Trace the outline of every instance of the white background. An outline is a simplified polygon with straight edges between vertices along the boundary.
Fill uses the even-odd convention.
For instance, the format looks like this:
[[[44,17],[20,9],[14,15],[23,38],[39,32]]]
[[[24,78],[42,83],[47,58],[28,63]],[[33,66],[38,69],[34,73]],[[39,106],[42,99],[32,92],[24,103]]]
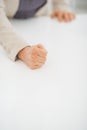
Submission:
[[[23,36],[26,41],[30,44],[34,44],[41,43],[47,48],[48,52],[48,56],[47,61],[43,68],[36,70],[31,70],[25,65],[21,61],[13,62],[9,59],[3,49],[0,46],[0,130],[87,130],[87,15],[79,15],[76,20],[71,23],[65,24],[67,23],[59,23],[55,20],[50,20],[50,18],[45,17],[32,19],[23,21],[19,21],[15,20],[11,21],[16,28],[20,35]]]

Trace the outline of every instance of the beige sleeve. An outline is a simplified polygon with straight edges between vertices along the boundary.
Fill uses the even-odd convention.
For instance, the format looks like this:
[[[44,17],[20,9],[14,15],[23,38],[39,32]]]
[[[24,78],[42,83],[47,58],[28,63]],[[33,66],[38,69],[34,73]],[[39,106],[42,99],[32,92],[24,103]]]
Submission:
[[[4,48],[9,58],[14,61],[16,60],[18,52],[27,46],[28,46],[26,42],[21,38],[22,37],[18,35],[13,27],[9,21],[5,13],[4,8],[4,4],[2,0],[0,0],[0,43]]]
[[[72,12],[72,10],[71,3],[72,5],[71,0],[53,0],[53,8],[56,9],[62,10],[65,11]]]
[[[35,16],[44,16],[49,15],[48,2],[47,4],[42,7],[42,8],[38,10]]]

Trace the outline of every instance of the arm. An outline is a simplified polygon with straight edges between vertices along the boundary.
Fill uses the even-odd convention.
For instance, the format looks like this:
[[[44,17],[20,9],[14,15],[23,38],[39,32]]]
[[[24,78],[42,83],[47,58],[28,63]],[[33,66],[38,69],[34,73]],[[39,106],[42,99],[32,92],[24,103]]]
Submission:
[[[32,69],[36,69],[41,67],[45,62],[46,60],[46,56],[47,52],[46,51],[42,45],[38,45],[30,47],[16,32],[15,30],[9,21],[5,13],[4,8],[4,4],[3,0],[0,0],[0,43],[4,48],[7,54],[11,60],[15,61],[17,57],[21,60]]]
[[[4,48],[6,52],[10,59],[14,60],[12,61],[16,60],[16,57],[19,51],[25,47],[28,46],[24,40],[18,35],[13,27],[9,21],[5,13],[4,9],[4,5],[3,0],[1,4],[0,2],[0,42],[1,44]],[[1,0],[0,1],[1,3]]]
[[[75,18],[75,14],[73,12],[72,8],[71,4],[72,6],[71,0],[53,0],[53,10],[54,10],[52,14],[53,19],[55,17],[57,17],[59,21],[67,21],[65,22],[71,21]]]

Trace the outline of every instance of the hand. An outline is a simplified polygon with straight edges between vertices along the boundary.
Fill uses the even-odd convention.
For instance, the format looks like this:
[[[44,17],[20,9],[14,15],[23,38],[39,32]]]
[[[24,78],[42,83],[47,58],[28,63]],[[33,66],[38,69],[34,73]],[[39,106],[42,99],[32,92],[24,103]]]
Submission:
[[[57,10],[58,11],[54,11],[51,15],[51,18],[56,18],[61,22],[66,21],[64,22],[69,22],[75,19],[75,14],[68,12]]]
[[[28,47],[27,47],[22,50],[18,53],[18,58],[20,59],[27,65],[32,69],[37,69],[43,66],[43,64],[45,64],[47,53],[47,52],[44,47],[40,44],[37,44],[39,45]]]

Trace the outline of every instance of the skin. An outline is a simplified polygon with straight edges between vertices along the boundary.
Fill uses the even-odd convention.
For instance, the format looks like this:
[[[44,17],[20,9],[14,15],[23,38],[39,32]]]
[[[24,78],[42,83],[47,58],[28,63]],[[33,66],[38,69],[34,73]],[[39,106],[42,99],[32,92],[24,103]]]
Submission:
[[[18,54],[18,58],[23,61],[26,65],[32,69],[37,69],[41,67],[45,64],[46,60],[47,52],[45,48],[40,44],[37,45],[29,47],[27,47],[21,50]]]
[[[51,18],[57,18],[59,22],[64,22],[62,21],[66,22],[70,22],[74,20],[75,18],[75,14],[68,12],[57,10],[55,11],[51,14]]]
[[[46,60],[47,52],[45,48],[40,44],[33,46],[29,47],[29,46],[21,50],[18,54],[18,58],[23,61],[26,65],[32,69],[39,69],[40,68],[45,64]],[[51,18],[57,18],[59,22],[64,22],[62,21],[66,22],[70,22],[75,19],[75,14],[63,11],[55,10],[57,11],[55,11],[51,14]]]

